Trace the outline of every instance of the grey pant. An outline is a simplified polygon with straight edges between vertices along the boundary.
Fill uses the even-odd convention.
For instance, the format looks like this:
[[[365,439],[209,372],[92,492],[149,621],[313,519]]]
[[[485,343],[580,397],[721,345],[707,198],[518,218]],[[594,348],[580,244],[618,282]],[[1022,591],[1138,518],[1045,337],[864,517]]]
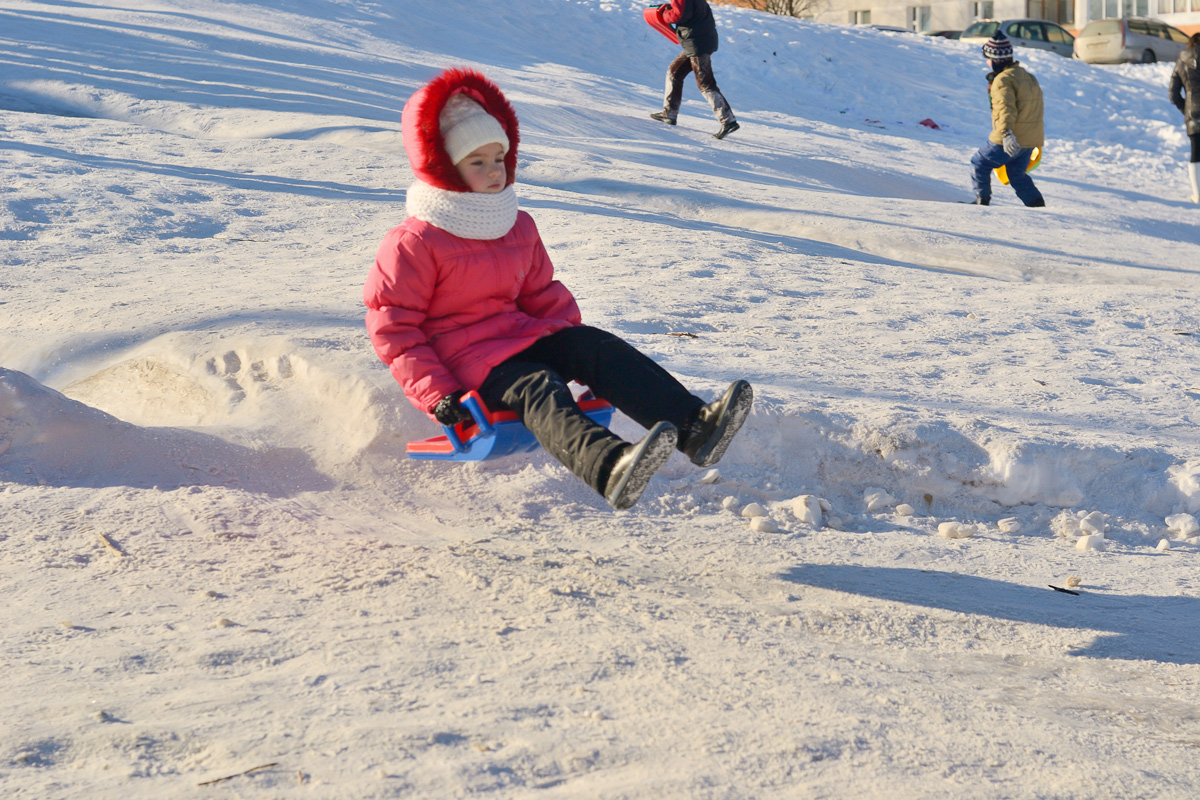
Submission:
[[[664,112],[671,119],[676,119],[681,104],[684,80],[689,73],[694,73],[700,91],[711,104],[714,115],[721,124],[734,121],[734,113],[717,85],[712,73],[710,54],[691,56],[681,53],[672,61],[667,70],[664,105]]]

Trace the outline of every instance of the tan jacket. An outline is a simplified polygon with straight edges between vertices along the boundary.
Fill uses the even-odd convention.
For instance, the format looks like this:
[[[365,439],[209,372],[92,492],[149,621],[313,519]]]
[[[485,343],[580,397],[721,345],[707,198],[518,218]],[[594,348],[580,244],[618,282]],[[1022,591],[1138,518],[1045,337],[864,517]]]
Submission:
[[[990,93],[993,129],[988,139],[993,143],[1002,145],[1004,132],[1012,130],[1022,148],[1040,147],[1044,146],[1043,105],[1043,95],[1036,78],[1025,70],[1017,61],[1004,69],[990,83]]]

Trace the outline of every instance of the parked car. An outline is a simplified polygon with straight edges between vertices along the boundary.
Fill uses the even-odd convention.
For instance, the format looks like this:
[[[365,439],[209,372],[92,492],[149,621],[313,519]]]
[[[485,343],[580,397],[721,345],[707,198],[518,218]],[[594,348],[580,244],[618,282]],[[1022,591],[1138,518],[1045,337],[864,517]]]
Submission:
[[[1181,31],[1158,20],[1138,18],[1094,20],[1088,23],[1075,40],[1074,49],[1075,57],[1090,63],[1114,63],[1129,62],[1152,63],[1159,61],[1174,61],[1187,46],[1188,36]]]
[[[916,32],[910,29],[896,26],[891,26],[879,24],[866,24],[866,25],[859,26],[879,31],[891,33],[893,32],[909,34],[915,34]]]
[[[1070,58],[1073,54],[1074,37],[1065,29],[1056,23],[1047,20],[1029,19],[1015,19],[1011,20],[981,20],[967,27],[960,36],[960,41],[977,43],[981,45],[993,36],[997,30],[1002,30],[1015,47],[1029,47],[1048,50]]]
[[[922,31],[923,35],[934,36],[955,40],[959,39],[962,31],[958,30],[937,30],[933,31]]]

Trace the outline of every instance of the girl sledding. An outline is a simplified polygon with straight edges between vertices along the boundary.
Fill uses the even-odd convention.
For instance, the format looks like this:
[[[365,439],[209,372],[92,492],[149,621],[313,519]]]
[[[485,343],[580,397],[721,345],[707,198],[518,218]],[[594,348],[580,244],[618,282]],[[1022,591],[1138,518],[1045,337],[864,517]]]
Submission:
[[[749,413],[754,398],[751,386],[744,380],[734,381],[720,398],[706,405],[660,366],[615,335],[583,324],[574,296],[554,276],[551,262],[532,217],[519,209],[514,187],[519,131],[516,113],[498,87],[476,71],[446,70],[410,98],[401,114],[404,145],[416,179],[406,195],[408,218],[384,237],[365,285],[366,322],[373,346],[414,406],[448,427],[471,419],[460,398],[473,389],[490,409],[511,411],[544,448],[617,509],[632,507],[656,472],[677,448],[699,467],[719,461]],[[627,443],[579,409],[568,382],[579,382],[648,430],[640,442]]]

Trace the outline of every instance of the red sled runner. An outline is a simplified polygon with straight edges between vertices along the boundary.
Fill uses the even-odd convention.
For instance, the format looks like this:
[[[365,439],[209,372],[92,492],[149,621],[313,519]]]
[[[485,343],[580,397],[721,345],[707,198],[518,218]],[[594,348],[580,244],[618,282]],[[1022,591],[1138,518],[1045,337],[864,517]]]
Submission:
[[[533,452],[541,447],[535,437],[518,420],[515,413],[508,411],[490,411],[476,391],[472,390],[462,396],[461,403],[469,412],[474,420],[443,427],[444,435],[407,443],[406,449],[409,459],[462,461],[481,461],[519,453]],[[614,409],[607,401],[596,398],[588,391],[576,399],[580,409],[598,424],[609,426]]]
[[[653,28],[661,33],[677,46],[681,43],[674,29],[662,20],[662,9],[666,6],[658,5],[644,9],[643,14],[645,21]]]

